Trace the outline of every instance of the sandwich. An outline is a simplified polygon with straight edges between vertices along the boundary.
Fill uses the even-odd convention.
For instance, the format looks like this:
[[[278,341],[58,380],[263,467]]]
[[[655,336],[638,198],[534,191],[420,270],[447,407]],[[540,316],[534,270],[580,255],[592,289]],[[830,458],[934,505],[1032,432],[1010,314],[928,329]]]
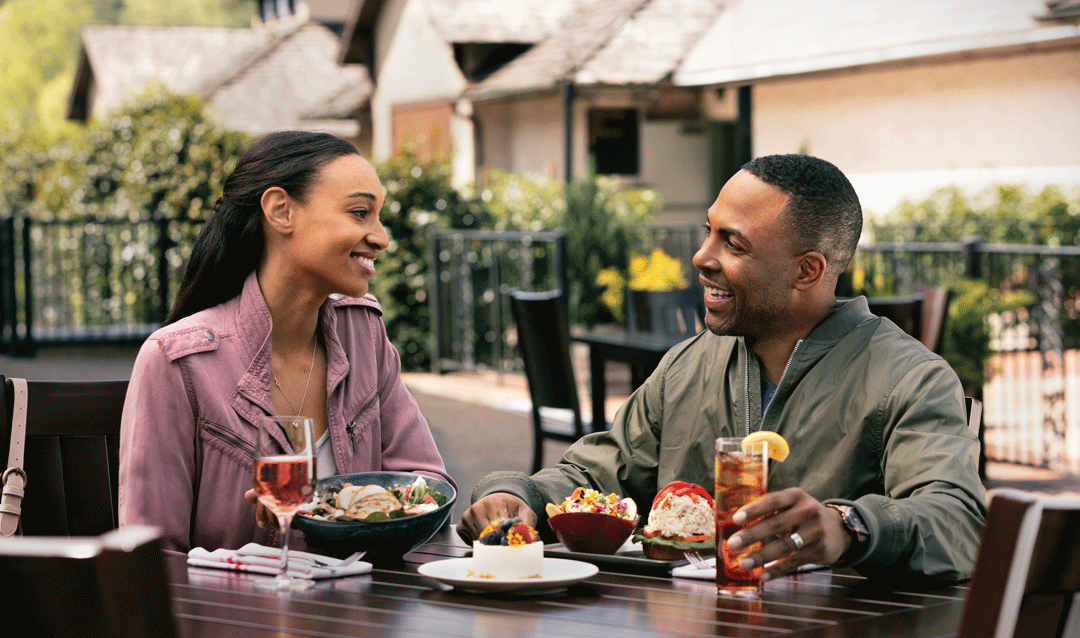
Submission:
[[[707,556],[715,553],[715,521],[713,511],[713,499],[705,489],[697,485],[680,481],[673,481],[663,488],[653,500],[646,525],[641,533],[635,536],[634,540],[641,543],[645,557],[660,560],[679,560],[684,558],[687,551],[694,551]]]

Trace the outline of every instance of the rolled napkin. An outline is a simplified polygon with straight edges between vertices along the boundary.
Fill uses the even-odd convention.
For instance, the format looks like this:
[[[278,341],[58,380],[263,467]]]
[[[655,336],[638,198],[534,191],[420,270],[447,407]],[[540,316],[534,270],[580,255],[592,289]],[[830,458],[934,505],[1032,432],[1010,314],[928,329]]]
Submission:
[[[277,575],[280,568],[281,549],[250,543],[237,550],[217,549],[212,552],[200,547],[189,550],[187,564],[191,567],[202,567],[271,575]],[[341,560],[290,549],[288,573],[293,577],[314,580],[366,574],[372,570],[372,564],[358,560],[347,565],[341,566]]]

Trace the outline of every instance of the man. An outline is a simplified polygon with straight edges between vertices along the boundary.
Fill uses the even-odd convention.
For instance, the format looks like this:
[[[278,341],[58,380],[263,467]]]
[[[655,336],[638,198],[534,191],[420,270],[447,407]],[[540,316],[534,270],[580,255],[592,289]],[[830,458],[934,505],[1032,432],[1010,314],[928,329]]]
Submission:
[[[892,324],[869,313],[865,298],[836,302],[835,284],[852,257],[861,232],[862,214],[856,193],[844,175],[831,163],[807,156],[782,155],[756,158],[729,180],[708,212],[708,236],[693,260],[705,288],[706,324],[709,330],[671,349],[652,376],[619,409],[611,431],[587,435],[571,446],[558,465],[531,476],[503,471],[488,476],[473,490],[473,504],[458,523],[459,536],[470,541],[491,518],[516,515],[534,524],[541,519],[545,502],[560,502],[579,484],[633,498],[645,509],[659,489],[676,478],[712,488],[714,438],[740,436],[762,429],[779,432],[792,446],[788,460],[770,465],[769,493],[739,510],[736,523],[752,522],[728,540],[733,548],[774,539],[744,561],[744,568],[779,561],[762,574],[767,581],[809,563],[850,565],[865,574],[958,580],[970,577],[985,512],[985,492],[977,473],[978,441],[967,428],[961,383],[946,362]]]

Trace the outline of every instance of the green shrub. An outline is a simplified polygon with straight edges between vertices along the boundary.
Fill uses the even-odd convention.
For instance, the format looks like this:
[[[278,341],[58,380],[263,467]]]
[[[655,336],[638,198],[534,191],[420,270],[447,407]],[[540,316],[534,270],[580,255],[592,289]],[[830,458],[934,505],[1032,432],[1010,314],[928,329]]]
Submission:
[[[491,210],[496,228],[531,230],[565,229],[567,237],[567,261],[568,301],[571,322],[587,326],[616,319],[601,299],[605,286],[596,280],[604,269],[613,268],[620,272],[626,272],[631,252],[636,248],[625,231],[629,226],[649,223],[660,208],[660,199],[656,190],[643,188],[623,188],[617,179],[600,176],[567,184],[532,174],[512,174],[494,171],[479,190],[480,198]]]
[[[1066,195],[1058,188],[1049,186],[1036,193],[1020,185],[996,185],[972,196],[956,186],[939,189],[924,200],[903,202],[892,214],[868,223],[873,241],[890,242],[918,241],[927,242],[960,241],[967,237],[976,236],[989,243],[1080,245],[1080,193]],[[1033,260],[1014,257],[994,257],[993,267],[985,267],[986,277],[1001,277],[1000,281],[959,279],[954,268],[943,264],[934,272],[922,275],[928,280],[922,283],[948,285],[952,292],[943,344],[943,356],[953,367],[969,392],[981,387],[986,379],[985,363],[990,355],[990,331],[986,320],[989,316],[1032,306],[1038,301],[1032,292],[1020,289],[1032,274]],[[893,274],[886,258],[855,259],[850,273],[854,291],[863,294],[895,294]],[[1067,342],[1075,342],[1080,333],[1080,316],[1073,300],[1080,290],[1080,275],[1073,261],[1064,263],[1059,275],[1065,302],[1061,326]]]
[[[491,226],[491,217],[477,200],[467,199],[451,186],[449,162],[444,160],[423,160],[413,148],[407,147],[381,163],[376,168],[387,194],[381,218],[390,239],[389,249],[380,254],[377,264],[377,275],[371,282],[370,289],[383,307],[383,318],[391,341],[399,349],[403,368],[409,370],[430,370],[431,358],[429,338],[431,328],[430,313],[427,297],[428,251],[428,228],[433,224],[451,228],[473,229]]]

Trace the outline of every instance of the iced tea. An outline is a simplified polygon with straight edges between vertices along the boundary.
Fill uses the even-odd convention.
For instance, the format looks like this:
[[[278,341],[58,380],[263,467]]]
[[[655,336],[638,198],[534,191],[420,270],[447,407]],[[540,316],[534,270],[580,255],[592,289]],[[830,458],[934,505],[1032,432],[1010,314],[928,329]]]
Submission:
[[[767,443],[756,444],[749,452],[742,451],[741,438],[718,438],[716,442],[715,473],[715,512],[717,555],[716,583],[718,592],[737,595],[759,595],[762,589],[761,574],[763,569],[759,567],[748,571],[739,568],[738,563],[743,557],[760,549],[763,543],[756,543],[737,552],[730,551],[726,539],[743,527],[732,522],[732,517],[738,509],[765,493],[767,489]]]

